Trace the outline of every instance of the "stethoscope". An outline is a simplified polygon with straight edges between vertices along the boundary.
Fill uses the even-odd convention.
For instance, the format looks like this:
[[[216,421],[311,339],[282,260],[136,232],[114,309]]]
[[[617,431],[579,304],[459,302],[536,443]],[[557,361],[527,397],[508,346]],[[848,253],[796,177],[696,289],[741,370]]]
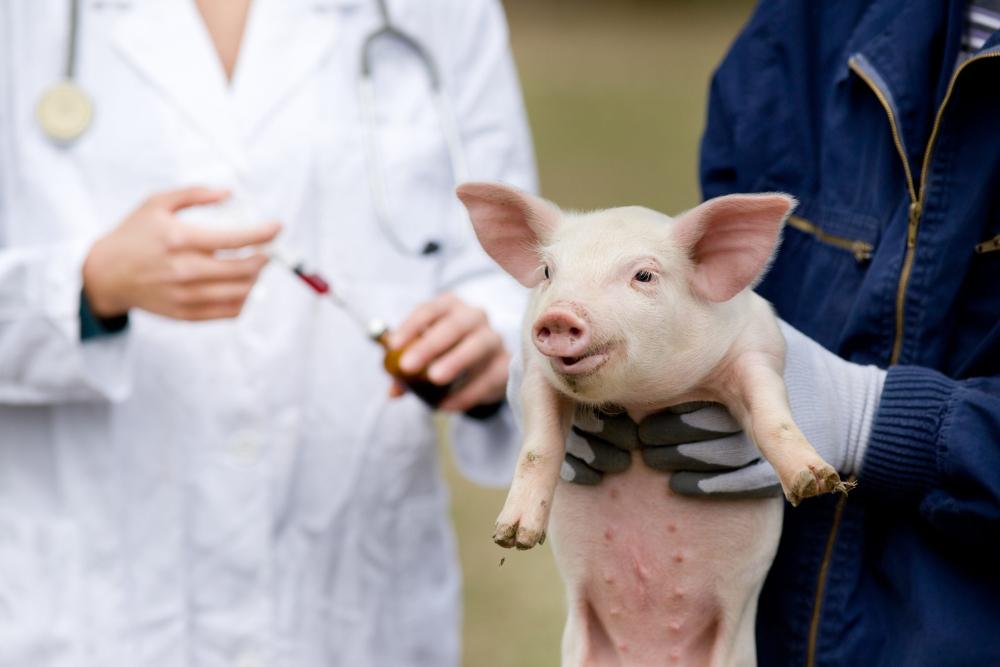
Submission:
[[[384,0],[374,0],[381,17],[381,25],[366,37],[362,45],[360,64],[359,93],[360,109],[366,132],[366,158],[375,216],[383,234],[398,251],[404,254],[414,254],[414,249],[403,241],[395,232],[390,221],[389,205],[383,169],[379,155],[375,113],[376,109],[372,61],[372,49],[379,40],[394,40],[411,51],[422,65],[428,75],[431,94],[448,151],[450,166],[455,185],[469,179],[466,157],[459,130],[450,101],[441,82],[440,72],[432,56],[418,40],[396,27],[392,22]],[[416,250],[417,254],[430,255],[442,250],[440,241],[428,240],[422,247]]]
[[[390,207],[383,167],[379,152],[376,116],[376,101],[372,57],[374,47],[379,41],[395,40],[413,54],[427,73],[432,101],[438,116],[447,149],[453,179],[456,184],[467,179],[468,173],[466,157],[459,130],[449,98],[442,84],[439,68],[429,51],[415,38],[397,27],[391,19],[385,0],[374,0],[381,20],[380,25],[364,39],[361,50],[359,84],[360,111],[365,129],[366,162],[375,218],[382,233],[395,250],[405,255],[434,255],[443,249],[441,240],[429,239],[416,249],[399,237],[390,221]],[[48,88],[40,98],[36,108],[36,117],[41,130],[57,145],[67,146],[84,134],[93,119],[93,105],[87,93],[75,82],[77,47],[79,28],[79,0],[69,0],[70,12],[66,62],[64,79]],[[457,234],[454,239],[466,238],[469,234]]]
[[[40,98],[36,108],[36,117],[41,130],[57,145],[68,145],[81,136],[89,126],[93,117],[93,105],[89,97],[81,87],[75,83],[77,46],[79,15],[79,0],[69,0],[70,13],[67,49],[64,79],[46,89]]]

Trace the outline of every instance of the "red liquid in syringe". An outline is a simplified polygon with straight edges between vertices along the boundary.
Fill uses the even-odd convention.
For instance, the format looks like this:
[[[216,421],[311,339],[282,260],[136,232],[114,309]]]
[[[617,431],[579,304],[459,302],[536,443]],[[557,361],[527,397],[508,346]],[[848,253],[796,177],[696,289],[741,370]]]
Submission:
[[[327,281],[322,278],[319,274],[313,273],[306,273],[300,265],[293,268],[294,273],[314,291],[319,294],[324,295],[330,291],[330,287]]]

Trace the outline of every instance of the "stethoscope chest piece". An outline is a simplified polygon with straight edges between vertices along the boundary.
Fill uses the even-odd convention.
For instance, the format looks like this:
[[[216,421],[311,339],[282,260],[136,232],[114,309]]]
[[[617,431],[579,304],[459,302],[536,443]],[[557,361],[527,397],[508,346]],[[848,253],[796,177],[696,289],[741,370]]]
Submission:
[[[82,135],[90,125],[93,117],[93,104],[82,88],[68,80],[57,83],[46,90],[40,98],[36,108],[36,117],[42,131],[53,141],[65,144],[72,142]]]

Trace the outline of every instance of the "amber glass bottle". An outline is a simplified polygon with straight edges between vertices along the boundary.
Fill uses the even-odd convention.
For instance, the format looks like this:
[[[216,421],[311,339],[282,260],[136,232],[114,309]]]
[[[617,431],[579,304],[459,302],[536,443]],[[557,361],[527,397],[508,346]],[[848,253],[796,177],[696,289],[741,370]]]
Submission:
[[[432,408],[436,408],[444,399],[452,388],[452,384],[440,385],[431,382],[426,374],[426,369],[416,374],[406,374],[399,368],[399,361],[406,348],[392,349],[388,344],[389,334],[388,327],[380,321],[376,321],[371,324],[368,335],[383,348],[385,352],[383,363],[385,369],[389,374],[403,382],[411,391]]]

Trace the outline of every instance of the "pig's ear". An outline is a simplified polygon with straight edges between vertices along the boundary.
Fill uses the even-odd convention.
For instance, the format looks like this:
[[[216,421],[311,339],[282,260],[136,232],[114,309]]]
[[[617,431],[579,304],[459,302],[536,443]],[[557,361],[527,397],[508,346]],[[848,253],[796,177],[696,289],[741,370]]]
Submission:
[[[487,183],[464,183],[457,188],[457,195],[467,208],[477,236],[483,248],[500,266],[526,287],[533,287],[542,280],[538,250],[538,246],[549,241],[562,216],[561,212],[554,204],[506,185]]]
[[[782,225],[797,202],[793,197],[779,193],[760,194],[735,194],[712,199],[677,217],[674,229],[674,239],[688,250],[695,265],[691,283],[695,292],[711,302],[727,301],[744,289],[752,285],[763,273],[776,249]]]

